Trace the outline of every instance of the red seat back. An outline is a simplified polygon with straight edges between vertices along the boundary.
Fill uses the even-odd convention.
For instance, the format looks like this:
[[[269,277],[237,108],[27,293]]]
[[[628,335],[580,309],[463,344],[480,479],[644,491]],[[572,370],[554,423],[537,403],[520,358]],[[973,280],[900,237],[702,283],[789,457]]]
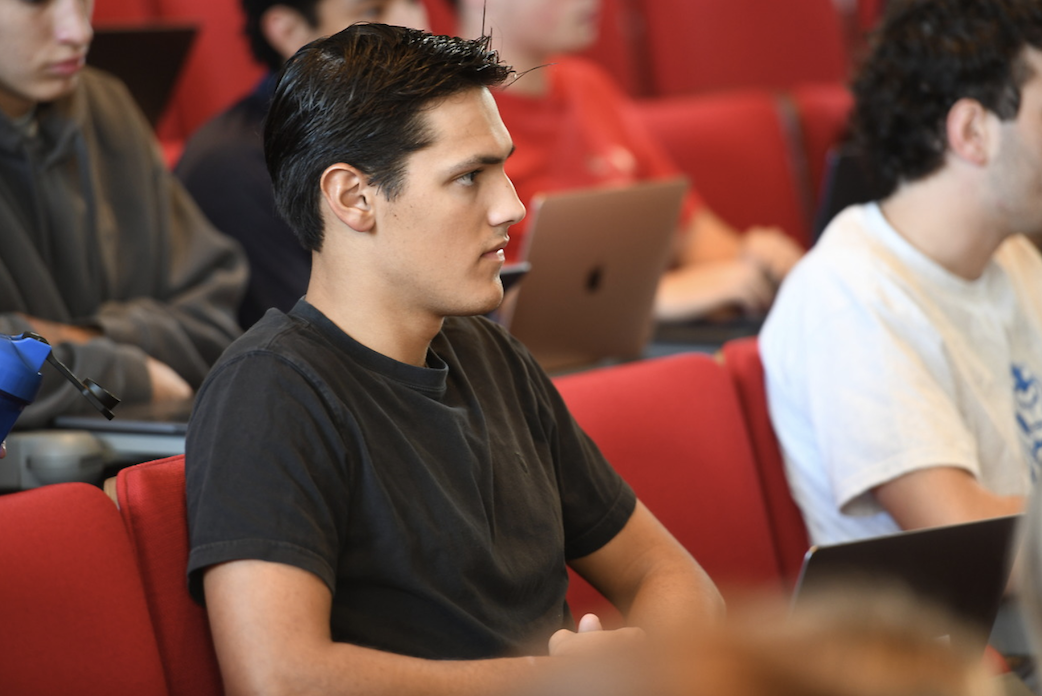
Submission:
[[[728,341],[722,348],[723,362],[735,385],[750,433],[759,471],[758,479],[762,485],[775,546],[779,555],[778,562],[788,583],[794,583],[799,574],[804,555],[810,545],[808,535],[801,512],[792,497],[786,477],[780,448],[769,417],[764,374],[756,337]]]
[[[166,670],[170,696],[215,696],[222,693],[222,683],[205,610],[192,600],[187,590],[186,573],[189,548],[185,496],[184,457],[178,456],[137,465],[123,470],[117,476],[117,496],[121,514],[136,554],[163,664]]]
[[[790,95],[799,125],[799,131],[814,210],[816,211],[820,205],[828,153],[845,140],[848,134],[850,113],[853,107],[853,96],[845,85],[837,83],[803,84],[793,90]]]
[[[687,174],[710,208],[722,218],[740,230],[753,225],[776,225],[806,248],[809,240],[809,216],[807,212],[807,191],[802,179],[798,177],[788,125],[782,118],[777,99],[769,92],[754,90],[723,94],[665,99],[639,103],[635,106],[638,115],[663,144],[675,163]]]
[[[429,26],[432,33],[440,35],[456,35],[457,29],[457,20],[456,13],[453,6],[449,0],[422,0],[427,13]]]
[[[735,88],[785,89],[805,81],[843,82],[847,77],[848,67],[841,20],[833,0],[641,0],[642,11],[647,23],[649,53],[655,93],[663,96]]]
[[[628,481],[642,501],[698,561],[725,593],[750,586],[781,588],[781,577],[768,527],[768,519],[740,406],[729,376],[712,357],[702,354],[684,354],[599,369],[558,378],[555,382],[577,422],[590,435],[618,472]],[[605,601],[584,582],[576,580],[569,592],[569,601],[576,616],[591,610],[603,614]]]
[[[114,504],[100,489],[84,483],[56,484],[0,497],[0,693],[40,696],[110,696],[117,693],[138,696],[165,696],[167,692],[160,658],[135,559]]]

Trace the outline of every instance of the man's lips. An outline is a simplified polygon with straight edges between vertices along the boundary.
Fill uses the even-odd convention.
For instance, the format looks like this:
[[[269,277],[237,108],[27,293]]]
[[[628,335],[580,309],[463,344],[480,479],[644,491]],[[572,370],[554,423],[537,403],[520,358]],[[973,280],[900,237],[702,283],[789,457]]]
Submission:
[[[495,246],[491,248],[482,255],[482,258],[495,259],[501,261],[505,261],[505,254],[504,250],[508,243],[509,239],[504,239]]]
[[[52,63],[48,66],[48,72],[58,76],[67,77],[75,74],[84,68],[85,61],[85,56],[81,56],[63,61]]]

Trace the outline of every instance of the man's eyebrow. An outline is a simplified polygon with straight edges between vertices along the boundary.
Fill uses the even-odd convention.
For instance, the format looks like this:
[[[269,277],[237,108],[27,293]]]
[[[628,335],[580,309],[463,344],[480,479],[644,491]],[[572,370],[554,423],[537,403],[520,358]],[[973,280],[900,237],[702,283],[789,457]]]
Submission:
[[[503,162],[515,153],[516,146],[512,145],[509,152],[503,157],[496,155],[486,154],[478,155],[458,163],[453,167],[453,171],[470,169],[469,168],[482,165],[495,165]]]

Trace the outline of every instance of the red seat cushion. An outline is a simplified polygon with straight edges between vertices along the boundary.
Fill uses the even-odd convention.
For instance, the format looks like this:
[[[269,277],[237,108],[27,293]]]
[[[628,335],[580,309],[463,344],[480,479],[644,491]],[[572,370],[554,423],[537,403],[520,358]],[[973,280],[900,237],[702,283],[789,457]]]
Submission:
[[[135,559],[116,508],[100,489],[79,482],[49,486],[0,497],[0,694],[106,696],[117,694],[140,696],[163,696],[167,693],[163,671]]]

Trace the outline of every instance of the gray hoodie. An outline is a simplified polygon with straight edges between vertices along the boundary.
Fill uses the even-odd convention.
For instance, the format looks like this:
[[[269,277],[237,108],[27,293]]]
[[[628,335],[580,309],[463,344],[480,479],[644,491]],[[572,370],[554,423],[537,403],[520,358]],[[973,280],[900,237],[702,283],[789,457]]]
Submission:
[[[82,345],[56,345],[54,354],[82,378],[92,378],[128,403],[148,400],[152,393],[145,365],[146,354],[168,364],[196,389],[225,347],[240,333],[235,318],[247,277],[246,261],[235,243],[214,230],[166,168],[149,127],[123,85],[110,76],[87,68],[72,95],[38,107],[33,129],[17,125],[0,112],[0,334],[18,334],[31,328],[16,312],[58,322],[97,327],[104,336]],[[40,395],[19,420],[18,427],[40,427],[59,414],[91,409],[84,399],[48,365]]]

